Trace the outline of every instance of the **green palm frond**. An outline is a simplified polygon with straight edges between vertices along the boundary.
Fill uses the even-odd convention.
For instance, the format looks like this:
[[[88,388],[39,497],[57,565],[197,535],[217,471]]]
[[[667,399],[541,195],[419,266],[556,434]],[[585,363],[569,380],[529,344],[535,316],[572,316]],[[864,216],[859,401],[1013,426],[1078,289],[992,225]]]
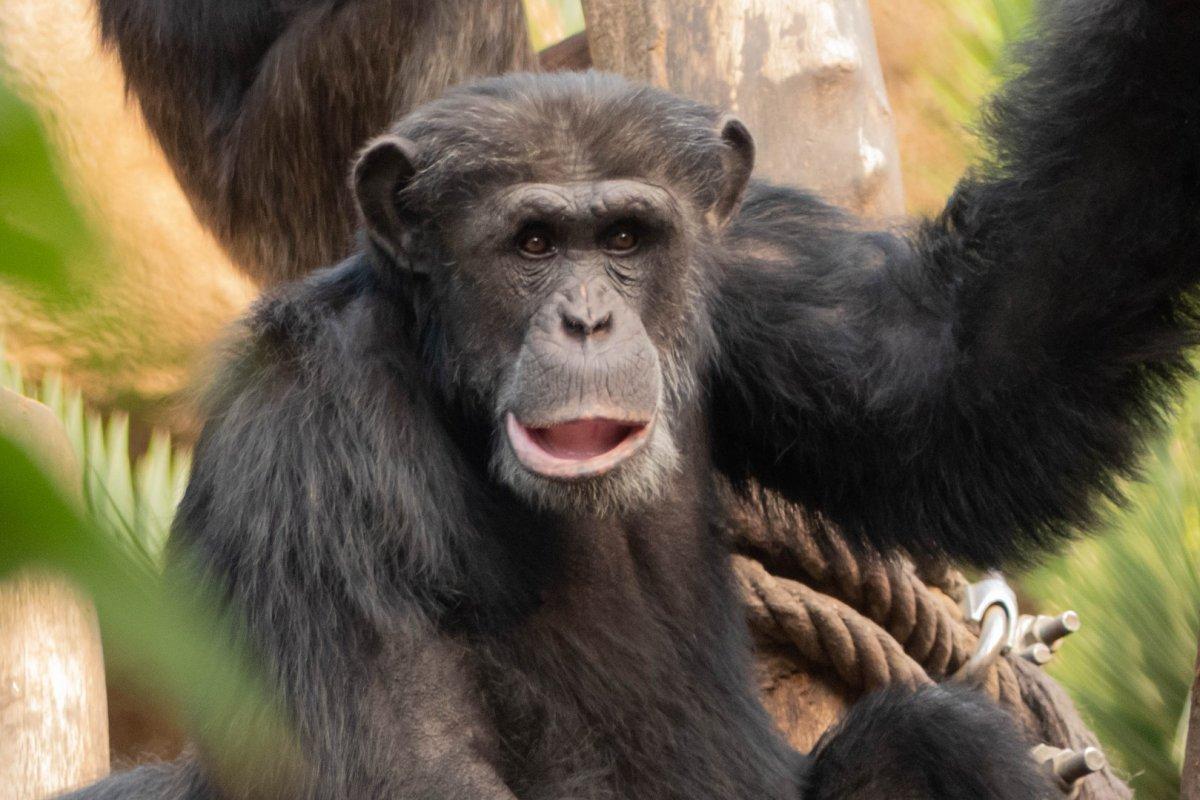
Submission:
[[[1197,388],[1185,402],[1174,436],[1153,447],[1146,464],[1145,480],[1130,487],[1130,504],[1100,537],[1078,542],[1063,556],[1023,579],[1021,585],[1047,609],[1073,608],[1079,612],[1085,628],[1065,642],[1050,671],[1071,693],[1113,760],[1127,772],[1140,797],[1178,797],[1180,763],[1196,643],[1200,589],[1200,392]]]
[[[174,445],[168,432],[153,430],[146,451],[136,459],[131,459],[129,417],[118,411],[106,417],[87,408],[79,390],[66,388],[60,376],[52,372],[36,383],[25,379],[20,369],[6,354],[0,342],[0,386],[45,404],[52,410],[65,427],[82,469],[85,507],[94,521],[146,567],[158,568],[176,507],[186,485],[191,463],[191,451]]]

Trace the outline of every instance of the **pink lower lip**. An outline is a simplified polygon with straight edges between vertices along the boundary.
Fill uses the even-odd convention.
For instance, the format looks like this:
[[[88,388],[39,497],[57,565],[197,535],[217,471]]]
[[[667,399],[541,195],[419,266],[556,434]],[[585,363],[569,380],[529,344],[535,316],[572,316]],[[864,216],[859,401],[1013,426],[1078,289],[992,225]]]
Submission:
[[[518,459],[527,469],[547,477],[562,479],[576,479],[590,477],[604,473],[635,453],[647,440],[651,427],[650,423],[633,423],[603,418],[584,418],[543,427],[531,427],[521,424],[510,412],[505,419],[509,441]]]

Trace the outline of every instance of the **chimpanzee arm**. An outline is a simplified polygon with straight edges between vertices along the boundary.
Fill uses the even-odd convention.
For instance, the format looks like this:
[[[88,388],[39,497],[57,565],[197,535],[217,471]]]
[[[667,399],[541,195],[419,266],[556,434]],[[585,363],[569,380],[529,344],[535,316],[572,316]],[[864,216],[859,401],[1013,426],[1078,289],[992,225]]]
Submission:
[[[469,653],[443,625],[445,604],[467,595],[493,607],[488,580],[474,580],[463,553],[477,553],[489,568],[494,564],[487,542],[477,542],[472,512],[492,513],[485,503],[472,504],[442,427],[429,407],[403,348],[384,337],[399,327],[377,316],[364,268],[354,262],[338,272],[319,274],[259,304],[244,340],[216,382],[185,498],[180,506],[171,541],[172,568],[190,568],[219,593],[281,695],[311,774],[298,792],[274,783],[246,788],[244,776],[234,776],[229,796],[309,798],[406,797],[513,799],[489,762],[492,730],[486,723]],[[181,788],[179,797],[208,798],[207,782],[181,782],[166,770],[143,770],[80,794],[81,798],[152,796],[154,781]],[[235,730],[209,732],[218,741],[238,741]],[[222,774],[217,764],[211,780],[218,785]]]
[[[291,278],[339,260],[349,252],[356,220],[346,180],[354,152],[391,120],[466,78],[533,66],[518,0],[203,0],[99,0],[104,38],[117,46],[129,85],[202,221],[212,229],[242,267],[267,284]]]
[[[1200,271],[1200,4],[1159,0],[1066,0],[1044,11],[1036,37],[1022,52],[1021,70],[990,105],[984,119],[993,158],[963,180],[943,213],[908,238],[856,230],[844,217],[793,191],[755,188],[730,234],[732,255],[714,309],[722,352],[713,382],[713,426],[717,463],[737,480],[756,478],[876,546],[941,550],[983,565],[1021,557],[1089,522],[1097,500],[1119,496],[1118,481],[1133,470],[1141,440],[1154,428],[1188,366],[1184,351],[1197,337],[1191,294]]]

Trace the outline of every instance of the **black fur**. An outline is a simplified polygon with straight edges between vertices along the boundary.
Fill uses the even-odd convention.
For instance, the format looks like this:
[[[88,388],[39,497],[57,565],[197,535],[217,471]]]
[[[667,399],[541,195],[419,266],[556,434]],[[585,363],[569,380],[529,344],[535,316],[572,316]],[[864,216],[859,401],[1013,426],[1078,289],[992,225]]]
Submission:
[[[176,763],[160,763],[144,765],[128,771],[116,774],[96,784],[64,797],[91,800],[197,800],[208,800],[217,796],[204,778],[196,761],[182,760]]]
[[[220,382],[173,542],[174,552],[227,591],[292,706],[315,782],[287,798],[428,797],[732,798],[875,797],[873,791],[827,794],[857,770],[831,741],[832,761],[823,768],[786,748],[752,689],[748,642],[722,538],[716,533],[701,419],[683,429],[687,465],[669,502],[619,520],[571,519],[536,513],[488,479],[485,446],[433,394],[390,294],[380,287],[370,264],[358,258],[263,303],[249,323],[248,343]],[[948,770],[961,752],[960,773],[1006,774],[978,798],[1027,800],[1033,764],[1008,759],[1028,744],[1004,715],[965,695],[935,703],[900,698],[853,717],[842,735],[875,735],[882,719],[937,720],[949,739],[930,733],[925,741],[956,746],[926,755]],[[74,795],[79,800],[205,800],[216,797],[272,797],[268,787],[219,795],[190,762],[137,769]],[[919,781],[922,775],[908,768],[894,780]],[[876,764],[870,750],[861,768]]]
[[[796,191],[755,185],[729,227],[693,225],[689,251],[699,308],[643,306],[643,313],[689,320],[675,339],[711,341],[711,348],[662,343],[678,381],[672,426],[681,464],[660,502],[609,516],[538,511],[489,469],[494,437],[483,308],[451,308],[453,263],[443,258],[464,231],[445,225],[472,213],[471,188],[517,179],[609,174],[620,165],[672,188],[685,208],[717,201],[725,155],[713,111],[602,75],[497,79],[466,89],[398,124],[429,161],[404,199],[422,209],[434,280],[370,254],[286,288],[260,304],[216,389],[173,544],[177,559],[194,564],[228,596],[290,703],[314,776],[298,797],[563,798],[1032,798],[1046,793],[1010,721],[979,699],[947,689],[879,697],[856,709],[810,758],[788,750],[752,691],[749,647],[717,519],[713,466],[744,488],[758,481],[867,542],[996,563],[1068,535],[1132,467],[1138,446],[1187,368],[1182,351],[1195,337],[1190,305],[1200,233],[1200,15],[1195,6],[1145,0],[1064,0],[1047,14],[1018,74],[990,109],[994,160],[963,181],[945,213],[910,236],[861,230],[843,215]],[[80,798],[211,798],[216,794],[186,765],[138,772],[80,793]]]
[[[1054,3],[1023,53],[1022,69],[988,108],[985,130],[994,156],[962,181],[943,214],[908,237],[854,230],[853,221],[792,190],[765,187],[751,195],[732,235],[735,250],[759,256],[729,264],[716,323],[723,348],[712,419],[718,465],[738,478],[756,478],[860,539],[887,550],[900,545],[917,552],[942,550],[985,566],[1026,558],[1092,521],[1099,500],[1119,498],[1119,480],[1133,474],[1141,442],[1157,425],[1188,365],[1183,350],[1197,338],[1192,295],[1200,249],[1200,61],[1195,57],[1196,9],[1172,14],[1157,0]]]
[[[1028,770],[1029,752],[1026,743],[1011,734],[1012,721],[993,705],[961,687],[947,685],[905,693],[893,691],[876,693],[859,701],[838,724],[819,741],[814,752],[814,764],[809,776],[812,800],[840,800],[844,798],[887,798],[891,800],[924,800],[928,798],[1040,798],[1049,795],[1043,777]],[[945,753],[956,753],[956,758],[944,758]]]

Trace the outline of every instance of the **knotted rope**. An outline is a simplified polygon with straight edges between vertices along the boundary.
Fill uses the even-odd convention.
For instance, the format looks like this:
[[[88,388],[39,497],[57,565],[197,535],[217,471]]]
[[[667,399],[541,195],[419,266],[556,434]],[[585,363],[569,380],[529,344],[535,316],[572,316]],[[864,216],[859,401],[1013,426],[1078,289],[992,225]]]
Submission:
[[[855,553],[835,532],[811,529],[794,508],[762,491],[747,500],[740,499],[725,489],[726,528],[735,549],[734,568],[746,604],[749,623],[756,637],[791,647],[796,657],[810,667],[831,672],[844,686],[850,698],[889,685],[915,687],[945,680],[969,659],[977,645],[977,631],[963,619],[958,603],[966,583],[958,572],[939,562],[916,564],[906,559],[866,556]],[[1098,745],[1063,690],[1037,667],[1015,656],[994,661],[981,678],[980,688],[1014,716],[1035,740],[1077,750]],[[1087,800],[1128,800],[1133,792],[1108,768],[1080,782],[1077,797]]]

